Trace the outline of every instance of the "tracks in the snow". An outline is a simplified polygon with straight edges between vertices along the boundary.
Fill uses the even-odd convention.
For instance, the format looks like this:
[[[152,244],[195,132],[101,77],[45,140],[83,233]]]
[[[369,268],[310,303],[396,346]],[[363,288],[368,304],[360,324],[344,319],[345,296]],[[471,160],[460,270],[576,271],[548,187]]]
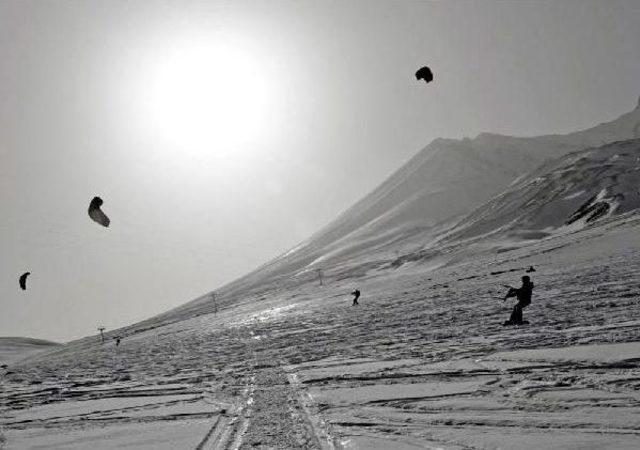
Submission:
[[[295,372],[289,367],[285,366],[286,374],[289,384],[296,395],[299,403],[306,418],[312,429],[318,444],[323,450],[333,450],[340,447],[338,443],[334,438],[327,423],[321,418],[319,414],[313,412],[312,410],[315,406],[313,399],[309,393],[304,390]]]
[[[251,378],[243,393],[241,405],[229,412],[226,411],[218,416],[216,420],[206,435],[196,448],[196,450],[207,450],[211,449],[220,450],[235,450],[239,448],[242,442],[242,438],[247,429],[252,409],[254,399],[253,397],[255,386],[255,376]]]
[[[332,450],[339,448],[332,436],[327,425],[313,410],[314,406],[312,398],[302,389],[295,373],[286,371],[281,367],[271,367],[262,370],[252,377],[244,392],[242,404],[237,410],[220,414],[195,450],[218,449],[223,450],[240,450],[250,448],[291,448]]]
[[[287,448],[314,449],[333,448],[326,445],[322,445],[313,425],[313,421],[308,408],[300,400],[301,396],[296,385],[290,383],[287,374],[281,366],[270,366],[265,360],[264,364],[258,364],[259,369],[255,375],[255,386],[253,396],[253,405],[247,428],[241,439],[240,450],[252,448]]]
[[[231,419],[225,415],[219,415],[210,430],[196,448],[196,450],[202,450],[212,448],[224,448],[233,429],[230,425]]]
[[[259,351],[255,351],[263,337],[258,337],[251,330],[247,340],[252,348],[253,362],[253,372],[247,379],[247,383],[238,406],[220,414],[195,450],[215,449],[228,450],[242,450],[252,448],[290,448],[332,450],[339,448],[331,434],[328,425],[315,413],[313,400],[300,383],[292,367],[282,361],[264,360],[258,357]]]

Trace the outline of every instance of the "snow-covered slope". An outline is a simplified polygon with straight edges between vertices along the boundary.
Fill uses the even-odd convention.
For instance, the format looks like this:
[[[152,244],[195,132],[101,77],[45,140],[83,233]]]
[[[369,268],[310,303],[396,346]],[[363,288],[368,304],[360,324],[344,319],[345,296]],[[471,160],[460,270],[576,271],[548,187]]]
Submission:
[[[543,165],[526,177],[517,181],[507,190],[467,216],[446,236],[446,241],[457,240],[490,235],[505,237],[540,237],[563,229],[574,230],[608,216],[620,214],[637,209],[640,205],[640,138],[612,143],[599,147],[568,154]]]
[[[50,341],[21,337],[0,337],[0,364],[10,364],[44,351],[52,349],[60,345]]]
[[[492,230],[493,224],[481,224],[475,216],[462,223],[464,218],[495,197],[509,191],[534,170],[543,173],[553,167],[540,167],[565,155],[614,142],[640,138],[640,100],[634,109],[612,121],[569,134],[532,137],[517,137],[483,133],[473,139],[436,139],[421,151],[371,193],[342,214],[337,219],[303,243],[245,276],[217,290],[217,306],[240,302],[261,300],[267,293],[318,280],[320,271],[329,278],[344,279],[362,276],[372,269],[388,267],[390,260],[421,260],[440,253],[437,249],[444,236],[459,238],[474,236]],[[209,293],[182,306],[136,325],[138,329],[209,312],[216,308]],[[544,234],[524,234],[520,237],[539,237]]]
[[[307,246],[318,248],[329,245],[347,237],[353,238],[362,234],[375,234],[399,227],[409,227],[413,225],[431,226],[477,207],[479,201],[486,200],[506,187],[516,178],[533,170],[543,162],[571,152],[617,141],[640,138],[640,100],[634,110],[612,121],[585,130],[563,135],[553,135],[534,137],[515,137],[484,133],[473,139],[436,139],[374,191],[343,214],[335,221],[310,239]]]
[[[266,279],[275,279],[321,268],[330,269],[345,261],[353,260],[364,254],[382,253],[388,255],[408,247],[425,246],[456,221],[507,189],[512,183],[546,162],[572,152],[613,142],[640,138],[640,99],[636,108],[612,121],[584,130],[562,135],[550,135],[534,137],[516,137],[484,133],[473,139],[436,139],[371,193],[341,215],[333,222],[297,247],[229,286],[231,290],[261,283]]]

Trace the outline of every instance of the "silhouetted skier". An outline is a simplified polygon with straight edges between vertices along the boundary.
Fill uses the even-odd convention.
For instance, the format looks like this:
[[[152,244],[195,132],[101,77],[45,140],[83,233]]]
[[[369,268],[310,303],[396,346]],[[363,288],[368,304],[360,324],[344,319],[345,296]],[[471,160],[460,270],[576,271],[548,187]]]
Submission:
[[[353,295],[354,295],[352,307],[353,306],[359,305],[358,300],[361,294],[359,290],[357,289],[350,294]]]
[[[505,300],[511,297],[517,297],[518,302],[514,307],[510,319],[503,324],[505,325],[519,325],[527,323],[527,321],[523,321],[523,309],[531,303],[532,292],[534,285],[530,280],[530,276],[522,276],[522,286],[519,288],[510,287],[504,299]]]

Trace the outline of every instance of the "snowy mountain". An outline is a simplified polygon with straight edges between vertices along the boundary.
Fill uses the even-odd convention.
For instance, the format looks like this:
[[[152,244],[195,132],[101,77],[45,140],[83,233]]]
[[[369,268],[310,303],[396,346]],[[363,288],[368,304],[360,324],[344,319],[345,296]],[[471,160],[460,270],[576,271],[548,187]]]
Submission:
[[[219,292],[220,310],[209,295],[162,315],[101,336],[90,336],[21,361],[0,372],[0,440],[10,448],[267,448],[447,448],[577,448],[637,448],[640,420],[637,416],[640,344],[638,340],[640,276],[640,214],[620,215],[640,207],[637,189],[640,165],[640,138],[574,152],[547,162],[463,218],[429,248],[406,253],[371,270],[378,257],[375,253],[340,262],[339,274],[334,267],[325,285],[303,273],[264,278],[264,269],[244,279],[255,283]],[[506,286],[514,283],[533,265],[534,296],[525,313],[531,326],[504,327],[513,305],[502,301]],[[363,291],[360,306],[352,307],[348,294],[354,285]]]
[[[640,99],[635,108],[612,121],[573,133],[530,137],[518,137],[483,133],[472,139],[435,139],[372,192],[342,214],[329,225],[298,246],[243,277],[217,290],[217,307],[263,299],[267,293],[282,291],[319,279],[320,274],[335,280],[357,279],[373,270],[400,266],[408,261],[425,260],[442,254],[443,249],[469,238],[492,232],[518,217],[522,220],[512,222],[511,236],[522,238],[545,237],[552,229],[564,224],[579,207],[594,195],[593,204],[586,205],[587,215],[598,209],[604,215],[602,201],[608,201],[607,194],[600,199],[593,191],[599,185],[597,167],[577,167],[575,176],[580,178],[580,169],[593,178],[582,190],[573,179],[572,189],[563,196],[571,198],[561,205],[565,210],[552,220],[537,215],[554,213],[526,208],[531,218],[520,217],[505,204],[499,207],[493,203],[504,201],[516,209],[519,196],[548,194],[539,178],[553,184],[554,176],[545,172],[566,170],[581,158],[575,153],[617,142],[640,138]],[[136,325],[138,330],[166,321],[170,322],[210,312],[214,307],[212,295],[208,293],[182,306]],[[609,176],[615,176],[616,170],[626,170],[631,158],[623,157],[618,163],[611,166]],[[552,210],[561,204],[555,200],[547,208]],[[495,217],[484,208],[492,208],[499,215]],[[617,150],[601,150],[613,157]],[[547,201],[542,198],[531,202],[542,205]],[[577,219],[575,228],[587,219]],[[563,179],[555,181],[558,185],[568,181]],[[616,206],[618,213],[627,207]],[[542,191],[532,191],[535,185]],[[624,203],[630,207],[636,203]]]
[[[51,341],[22,337],[0,337],[0,364],[10,364],[44,351],[55,348],[60,345]]]
[[[540,237],[564,230],[574,230],[612,215],[622,214],[640,208],[640,139],[612,143],[599,147],[568,154],[543,165],[526,177],[518,180],[507,190],[464,218],[447,236],[445,241],[468,239],[468,238],[493,236],[523,238]]]
[[[589,129],[564,135],[551,135],[536,137],[515,137],[484,133],[473,139],[436,139],[374,191],[343,214],[335,221],[310,239],[306,246],[318,248],[329,246],[346,238],[354,239],[361,236],[383,233],[398,228],[409,228],[413,226],[433,226],[476,207],[478,203],[491,197],[510,185],[516,178],[533,170],[543,162],[574,151],[627,139],[640,138],[640,98],[635,109],[611,122],[601,124]]]
[[[379,254],[387,256],[420,246],[427,246],[465,215],[506,190],[520,178],[535,170],[544,163],[570,153],[619,141],[640,138],[640,99],[636,108],[612,121],[584,130],[562,135],[549,135],[534,137],[517,137],[483,133],[472,139],[437,139],[433,141],[371,193],[342,214],[334,221],[299,246],[228,286],[232,290],[237,287],[245,288],[265,280],[313,272],[318,269],[327,270],[363,255]]]
[[[472,140],[437,140],[371,194],[306,243],[232,284],[185,305],[154,318],[99,336],[90,336],[15,363],[0,373],[0,443],[15,448],[396,448],[576,448],[636,448],[640,427],[637,408],[640,309],[637,300],[640,289],[640,214],[632,214],[640,205],[640,145],[637,109],[615,121],[570,135],[521,138],[483,134]],[[530,266],[536,266],[534,298],[525,313],[531,327],[502,327],[513,305],[502,301],[506,286],[515,283]],[[361,305],[353,308],[348,293],[356,286],[362,290]],[[327,282],[319,284],[318,267],[324,270]]]

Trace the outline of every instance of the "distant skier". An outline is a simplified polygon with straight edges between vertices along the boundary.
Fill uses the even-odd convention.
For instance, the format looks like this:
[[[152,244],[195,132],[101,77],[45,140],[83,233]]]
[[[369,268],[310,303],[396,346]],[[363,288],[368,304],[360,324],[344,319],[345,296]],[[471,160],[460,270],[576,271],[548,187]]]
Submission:
[[[358,300],[361,294],[359,290],[357,289],[350,294],[354,296],[352,306],[356,306],[359,305]]]
[[[121,342],[121,337],[116,337],[116,346],[119,346]]]
[[[531,266],[525,271],[528,273],[536,272],[536,269],[532,266]]]
[[[515,297],[518,299],[518,303],[514,307],[510,319],[503,324],[506,325],[517,325],[528,324],[528,321],[523,321],[523,309],[531,303],[532,292],[534,285],[530,280],[530,276],[522,276],[522,286],[518,288],[509,287],[509,290],[503,300],[505,300],[511,297]]]

